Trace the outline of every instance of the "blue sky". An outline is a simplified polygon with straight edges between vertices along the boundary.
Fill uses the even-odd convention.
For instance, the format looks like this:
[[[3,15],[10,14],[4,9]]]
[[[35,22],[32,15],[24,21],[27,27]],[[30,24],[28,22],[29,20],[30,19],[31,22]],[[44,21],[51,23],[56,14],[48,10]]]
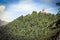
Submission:
[[[3,13],[0,13],[0,15],[1,16],[0,19],[10,22],[19,17],[19,16],[21,16],[21,15],[27,15],[27,14],[31,14],[32,13],[32,11],[36,11],[38,12],[40,11],[44,8],[47,10],[47,12],[53,13],[52,14],[56,14],[57,13],[57,9],[60,7],[56,6],[56,4],[54,3],[59,2],[60,0],[0,0],[0,5],[3,5],[5,7],[5,10],[3,11]],[[2,15],[2,16],[1,15]]]

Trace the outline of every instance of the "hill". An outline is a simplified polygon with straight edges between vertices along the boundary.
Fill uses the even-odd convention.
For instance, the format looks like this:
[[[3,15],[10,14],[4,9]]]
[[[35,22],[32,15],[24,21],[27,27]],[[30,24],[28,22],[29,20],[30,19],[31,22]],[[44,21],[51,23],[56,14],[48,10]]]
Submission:
[[[50,13],[44,14],[40,12],[38,13],[35,11],[33,11],[32,14],[29,14],[25,16],[21,16],[16,19],[3,27],[0,27],[0,35],[1,35],[0,39],[3,40],[55,40],[56,37],[52,38],[55,34],[56,36],[56,34],[60,29],[58,29],[60,28],[56,29],[53,30],[47,27],[51,25],[50,24],[54,22],[55,20],[56,22],[57,16],[55,15]],[[55,23],[53,26],[53,23],[51,27],[55,27]],[[3,35],[2,36],[2,34],[3,34]]]

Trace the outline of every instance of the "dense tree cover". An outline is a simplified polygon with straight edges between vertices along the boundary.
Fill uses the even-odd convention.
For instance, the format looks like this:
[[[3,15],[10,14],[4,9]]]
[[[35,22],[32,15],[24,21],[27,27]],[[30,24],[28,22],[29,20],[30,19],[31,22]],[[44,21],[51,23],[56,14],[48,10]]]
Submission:
[[[29,15],[23,16],[23,15],[13,21],[8,24],[4,26],[0,27],[0,36],[1,34],[0,39],[3,40],[51,40],[56,39],[54,38],[56,37],[52,38],[54,34],[55,35],[60,29],[59,28],[57,29],[51,30],[48,26],[52,23],[57,20],[57,15],[52,14],[50,13],[44,14],[40,12],[38,13],[35,11],[33,11],[32,14],[27,14]],[[52,26],[50,27],[56,27],[55,24]],[[2,35],[3,35],[3,36],[2,37]]]

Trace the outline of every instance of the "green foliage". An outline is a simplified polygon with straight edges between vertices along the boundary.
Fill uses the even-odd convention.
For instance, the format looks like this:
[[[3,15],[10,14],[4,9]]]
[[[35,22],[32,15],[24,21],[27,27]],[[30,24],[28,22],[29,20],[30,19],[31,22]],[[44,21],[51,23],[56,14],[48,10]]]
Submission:
[[[60,18],[60,12],[59,12],[56,14],[58,18],[59,16]]]
[[[44,14],[40,13],[42,12],[38,13],[35,11],[33,11],[31,15],[29,14],[25,16],[21,16],[15,20],[11,22],[5,26],[5,27],[8,29],[4,31],[10,36],[8,37],[9,39],[8,40],[50,40],[50,36],[51,36],[58,30],[56,29],[57,30],[52,30],[48,28],[45,27],[47,27],[53,22],[57,19],[57,16],[53,14]],[[53,26],[55,26],[54,24]],[[3,27],[4,27],[4,26],[3,25]],[[1,29],[0,28],[0,30],[1,30]],[[3,29],[2,28],[2,30],[3,30]],[[7,31],[8,32],[6,32],[6,31]],[[4,32],[3,31],[3,33],[4,33]],[[6,35],[5,34],[5,36],[6,36]],[[3,36],[3,38],[4,38],[4,37]],[[7,37],[6,39],[7,40]],[[52,40],[52,39],[51,38],[51,40]]]
[[[60,7],[58,10],[58,11],[57,15],[56,13],[57,17],[60,17]],[[56,5],[59,6],[60,6],[60,2],[57,2]]]
[[[31,15],[32,17],[36,17],[37,16],[37,12],[35,11],[33,11]]]
[[[60,6],[60,2],[57,2],[56,5]]]

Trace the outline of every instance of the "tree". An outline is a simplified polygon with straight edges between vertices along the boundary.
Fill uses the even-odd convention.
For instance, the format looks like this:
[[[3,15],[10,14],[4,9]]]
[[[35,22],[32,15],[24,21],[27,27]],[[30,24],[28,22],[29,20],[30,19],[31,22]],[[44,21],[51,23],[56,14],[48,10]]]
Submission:
[[[57,2],[56,5],[60,6],[60,2]]]
[[[37,16],[37,12],[35,11],[33,11],[32,14],[33,17]]]
[[[60,7],[58,10],[57,16],[60,17]],[[56,5],[59,6],[60,6],[60,2],[57,2]]]

